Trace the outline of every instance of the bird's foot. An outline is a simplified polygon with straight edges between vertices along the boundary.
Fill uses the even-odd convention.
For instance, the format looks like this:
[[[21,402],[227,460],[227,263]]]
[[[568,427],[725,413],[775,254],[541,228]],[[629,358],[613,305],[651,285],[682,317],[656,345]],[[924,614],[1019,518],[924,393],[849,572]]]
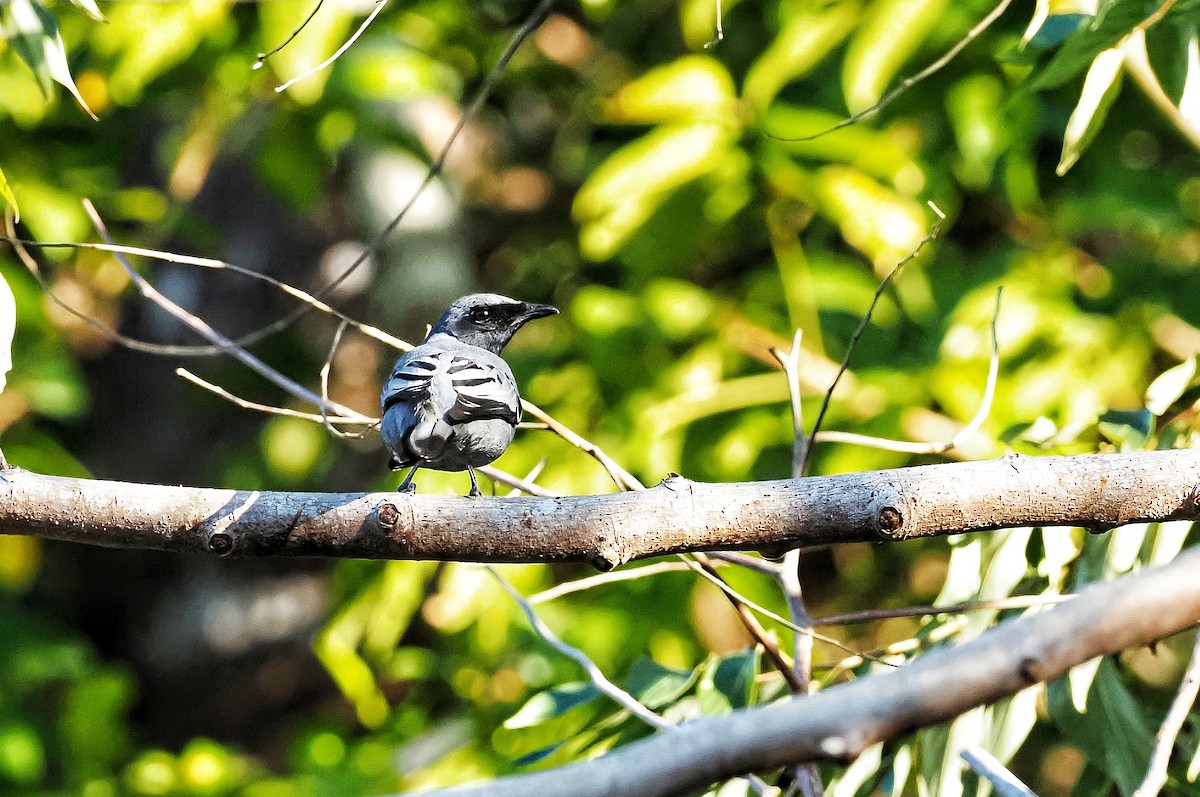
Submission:
[[[481,491],[477,485],[473,485],[467,496],[468,497],[473,499],[475,498],[479,498],[483,495]]]
[[[396,490],[400,493],[408,495],[415,494],[417,488],[415,483],[410,482],[406,485],[402,485]]]

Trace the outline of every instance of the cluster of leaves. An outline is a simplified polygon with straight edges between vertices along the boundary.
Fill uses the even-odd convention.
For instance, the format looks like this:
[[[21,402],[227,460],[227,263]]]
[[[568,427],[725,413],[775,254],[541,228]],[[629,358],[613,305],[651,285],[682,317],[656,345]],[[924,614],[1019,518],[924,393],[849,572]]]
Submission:
[[[1196,3],[1037,3],[1032,21],[1007,13],[946,66],[856,125],[831,129],[889,97],[890,88],[958,43],[991,8],[986,3],[921,0],[723,2],[725,39],[714,43],[717,5],[709,0],[662,4],[593,0],[551,17],[502,75],[496,93],[434,189],[465,218],[437,243],[448,252],[466,238],[487,287],[560,302],[564,316],[522,333],[510,356],[525,393],[649,482],[673,470],[697,479],[738,480],[788,476],[792,435],[786,385],[768,352],[802,329],[806,413],[809,418],[879,280],[929,232],[931,199],[950,216],[942,239],[905,269],[862,342],[826,425],[880,436],[942,440],[974,413],[982,398],[997,286],[1005,289],[999,325],[1001,373],[992,415],[953,456],[1194,445],[1200,196],[1196,148]],[[342,216],[385,220],[396,199],[358,186],[400,174],[371,169],[383,156],[426,164],[441,144],[428,135],[483,77],[524,8],[430,0],[384,11],[338,62],[276,94],[271,87],[331,55],[356,26],[349,9],[327,2],[294,41],[254,72],[255,54],[288,38],[309,12],[280,2],[232,10],[222,2],[113,6],[105,23],[33,0],[1,0],[0,194],[38,240],[84,240],[89,227],[76,199],[88,194],[129,236],[217,255],[246,231],[204,202],[213,173],[290,221],[256,229],[263,250],[288,245],[293,224],[329,241],[348,236]],[[0,779],[15,789],[103,794],[373,793],[556,764],[604,751],[646,733],[528,630],[487,574],[467,565],[341,563],[331,585],[332,614],[312,642],[340,697],[337,707],[306,705],[278,729],[287,752],[269,774],[254,754],[201,738],[170,754],[128,730],[134,679],[30,606],[42,571],[35,542],[0,539],[10,620],[0,634],[14,662],[0,683]],[[957,751],[981,743],[1047,794],[1135,788],[1181,652],[1171,643],[1095,665],[828,771],[831,793],[956,793],[982,788],[963,776]],[[538,607],[548,622],[651,708],[679,719],[770,701],[785,692],[711,587],[683,573],[608,586]],[[813,612],[1057,593],[1171,558],[1187,540],[1188,526],[1128,527],[1108,536],[1034,529],[877,549],[854,546],[806,557],[805,586]],[[0,403],[6,454],[34,470],[73,473],[98,460],[92,405],[117,386],[87,369],[91,358],[116,356],[94,329],[47,306],[7,252],[0,263],[17,296],[16,369]],[[199,407],[182,388],[155,425],[172,429],[170,457],[138,442],[149,422],[140,402],[105,420],[135,442],[122,452],[145,473],[252,487],[394,486],[373,450],[361,465],[318,426],[284,417],[228,432],[223,452],[208,432],[238,410],[216,401]],[[984,632],[1005,613],[984,611],[837,629],[840,641],[896,662]],[[375,280],[385,301],[353,300],[373,321],[417,331],[421,319],[394,310],[438,302],[459,286],[446,256],[416,271],[385,251]],[[95,253],[49,252],[58,295],[110,324],[135,324],[126,282]],[[531,431],[498,464],[520,474],[547,460],[539,483],[564,493],[610,490],[605,471],[565,442]],[[360,342],[334,366],[334,396],[369,412],[385,356]],[[818,473],[908,464],[907,454],[824,445],[813,462]],[[267,353],[311,382],[324,355],[314,323]],[[818,685],[884,668],[818,645]],[[787,612],[773,582],[735,571],[729,582],[762,605]],[[527,565],[504,573],[527,592],[577,573]],[[57,81],[103,120],[96,125],[48,91]],[[1181,789],[1196,781],[1194,734],[1174,778]],[[421,491],[461,490],[466,477],[422,475]],[[152,390],[155,365],[142,365],[124,396]],[[232,389],[260,390],[228,368],[211,374]],[[193,455],[178,452],[184,428],[199,428]],[[415,250],[436,222],[401,233]],[[1127,70],[1139,88],[1117,97]],[[248,300],[240,322],[262,321]]]

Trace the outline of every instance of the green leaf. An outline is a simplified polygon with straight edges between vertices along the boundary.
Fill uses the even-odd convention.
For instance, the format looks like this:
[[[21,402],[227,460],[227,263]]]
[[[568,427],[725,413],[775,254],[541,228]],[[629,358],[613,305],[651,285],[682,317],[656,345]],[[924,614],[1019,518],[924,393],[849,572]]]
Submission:
[[[15,195],[7,181],[2,170],[0,170],[0,199],[8,206],[12,208],[14,216],[14,222],[20,222],[20,212]]]
[[[1161,417],[1174,402],[1187,390],[1196,374],[1197,366],[1196,357],[1188,359],[1160,374],[1147,388],[1144,401],[1147,410],[1156,417]]]
[[[859,2],[839,2],[819,10],[806,9],[790,17],[783,28],[763,53],[749,68],[744,82],[743,97],[762,112],[769,106],[777,93],[790,82],[808,73],[828,55],[853,29],[860,15]]]
[[[1115,444],[1124,452],[1142,450],[1154,429],[1154,417],[1147,409],[1129,411],[1111,410],[1103,414],[1098,423],[1098,430],[1106,439]]]
[[[16,306],[14,296],[6,280],[0,274],[0,393],[4,390],[7,380],[7,374],[12,368],[12,346],[16,324]]]
[[[656,711],[675,702],[689,689],[699,676],[699,669],[689,671],[666,667],[648,658],[641,658],[633,665],[627,684],[627,690],[650,709]]]
[[[1106,118],[1108,110],[1120,90],[1124,61],[1123,51],[1117,47],[1102,52],[1095,58],[1089,70],[1078,102],[1066,126],[1061,157],[1055,171],[1060,177],[1067,172],[1095,137]]]
[[[511,717],[504,721],[503,727],[507,729],[527,728],[562,715],[573,708],[598,698],[601,693],[589,680],[560,685],[536,694],[532,697]]]
[[[13,48],[35,73],[44,94],[49,95],[52,81],[58,82],[68,90],[87,114],[94,120],[98,119],[85,102],[72,77],[56,19],[47,9],[34,0],[9,0],[3,27]]]
[[[858,113],[878,102],[901,67],[914,54],[931,30],[942,18],[947,5],[946,0],[876,0],[867,11],[866,17],[851,40],[843,64],[842,84],[847,107],[851,113]]]
[[[721,714],[750,705],[753,692],[754,681],[759,671],[759,653],[756,647],[730,654],[711,658],[705,667],[698,686],[697,692],[704,714]]]
[[[1140,0],[1108,0],[1101,4],[1100,12],[1087,24],[1082,26],[1067,38],[1062,46],[1046,66],[1039,72],[1032,85],[1035,90],[1044,90],[1064,84],[1095,61],[1096,57],[1106,50],[1111,49],[1154,9]]]
[[[1093,765],[1100,767],[1115,781],[1123,794],[1131,794],[1141,782],[1146,770],[1153,741],[1153,733],[1141,711],[1137,701],[1124,684],[1115,664],[1109,658],[1099,660],[1082,709],[1072,697],[1064,678],[1050,684],[1047,691],[1050,716],[1068,740],[1081,748]]]
[[[653,69],[622,87],[605,105],[606,117],[615,122],[649,124],[702,120],[718,120],[737,125],[733,79],[720,62],[708,56],[692,55],[680,58],[663,66]]]
[[[98,22],[107,22],[107,19],[97,6],[95,0],[71,0],[72,4],[84,11],[94,20]]]

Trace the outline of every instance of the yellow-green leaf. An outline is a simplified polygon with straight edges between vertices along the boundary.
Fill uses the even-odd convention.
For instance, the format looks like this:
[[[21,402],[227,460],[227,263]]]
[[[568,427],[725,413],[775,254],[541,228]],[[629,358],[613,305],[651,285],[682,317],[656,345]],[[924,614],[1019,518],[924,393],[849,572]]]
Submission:
[[[1161,416],[1188,388],[1196,374],[1197,368],[1196,358],[1192,357],[1160,374],[1147,388],[1145,396],[1145,405],[1148,411],[1156,416]]]
[[[664,66],[653,69],[622,87],[605,105],[606,118],[616,122],[650,124],[691,120],[718,120],[735,123],[735,91],[732,79],[723,65],[714,59],[703,55],[684,56]]]
[[[98,22],[107,22],[107,19],[97,6],[95,0],[71,0],[72,4],[84,11],[94,20]]]
[[[94,120],[99,120],[85,102],[71,75],[63,42],[60,36],[56,19],[47,9],[34,0],[9,0],[6,7],[8,11],[4,26],[10,44],[35,73],[45,95],[49,95],[52,81],[57,82],[68,90],[87,114]]]
[[[926,233],[926,216],[920,204],[887,188],[855,169],[839,166],[829,166],[817,172],[815,183],[820,213],[837,224],[846,242],[863,253],[878,267],[890,267],[912,252]]]
[[[1061,177],[1072,167],[1082,153],[1095,137],[1103,123],[1109,108],[1119,92],[1125,56],[1120,48],[1112,48],[1099,54],[1089,68],[1079,100],[1066,126],[1062,152],[1056,172]]]
[[[915,52],[943,15],[947,5],[947,0],[877,0],[869,8],[865,19],[850,42],[843,65],[843,86],[847,107],[853,113],[861,112],[878,102],[901,67]]]
[[[12,368],[12,344],[15,332],[16,320],[16,309],[14,296],[5,279],[0,275],[0,393],[6,385],[7,374]]]
[[[581,249],[588,258],[601,260],[611,256],[649,217],[671,192],[683,185],[719,167],[733,139],[732,131],[725,125],[703,122],[659,127],[618,150],[597,168],[578,191],[573,207],[573,215],[581,225]]]
[[[20,212],[15,195],[8,183],[2,170],[0,170],[0,199],[9,207],[11,207],[14,215],[14,221],[20,222]]]
[[[818,64],[850,33],[860,16],[860,4],[855,0],[840,2],[821,10],[806,10],[791,17],[781,31],[747,72],[742,95],[761,112],[769,106],[777,93],[790,82],[806,74]]]

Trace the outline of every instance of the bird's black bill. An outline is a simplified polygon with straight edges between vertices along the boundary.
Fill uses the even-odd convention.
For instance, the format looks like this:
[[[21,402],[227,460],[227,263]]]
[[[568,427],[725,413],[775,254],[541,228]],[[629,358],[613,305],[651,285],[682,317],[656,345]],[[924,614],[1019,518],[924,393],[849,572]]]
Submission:
[[[525,303],[523,311],[521,314],[522,318],[526,321],[558,314],[559,310],[553,306],[542,304]]]

